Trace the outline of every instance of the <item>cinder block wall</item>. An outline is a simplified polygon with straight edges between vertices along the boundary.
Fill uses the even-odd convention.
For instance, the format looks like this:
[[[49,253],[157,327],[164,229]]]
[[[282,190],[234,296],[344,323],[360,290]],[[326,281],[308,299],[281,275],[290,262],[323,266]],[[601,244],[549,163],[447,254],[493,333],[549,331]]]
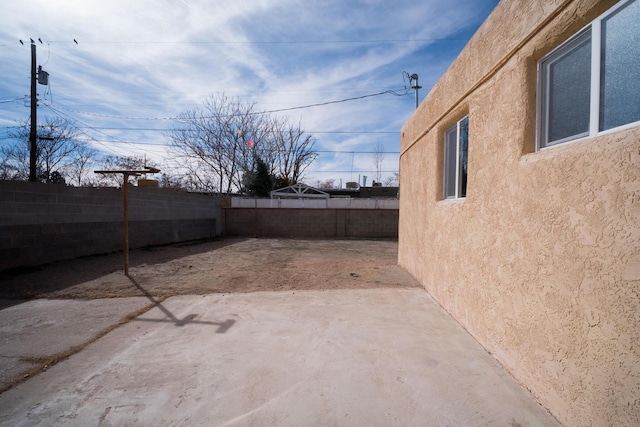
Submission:
[[[123,194],[120,189],[108,189],[80,188],[38,183],[0,181],[0,270],[20,266],[34,265],[76,257],[122,250],[123,244]],[[129,240],[131,248],[202,238],[222,234],[223,217],[220,199],[212,196],[172,191],[166,189],[129,187]]]
[[[398,218],[399,214],[397,209],[292,209],[281,208],[275,209],[263,208],[225,208],[225,234],[230,235],[272,237],[298,237],[331,238],[351,237],[364,238],[398,238]]]

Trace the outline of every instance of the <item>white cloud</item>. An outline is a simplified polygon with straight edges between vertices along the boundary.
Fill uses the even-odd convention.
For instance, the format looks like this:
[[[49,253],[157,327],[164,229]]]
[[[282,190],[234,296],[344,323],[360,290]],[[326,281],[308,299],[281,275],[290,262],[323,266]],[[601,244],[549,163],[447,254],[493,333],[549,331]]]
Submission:
[[[29,94],[29,43],[20,46],[17,39],[42,38],[44,44],[37,43],[38,61],[52,76],[47,101],[88,127],[161,128],[171,124],[166,121],[117,119],[106,116],[157,118],[177,116],[180,112],[198,106],[209,94],[221,92],[257,103],[261,109],[272,110],[349,98],[403,87],[401,71],[418,72],[423,89],[421,99],[465,43],[436,39],[469,38],[498,0],[479,2],[475,0],[429,0],[403,4],[381,0],[326,0],[302,3],[297,0],[228,1],[186,0],[163,0],[55,1],[27,0],[3,3],[0,30],[0,101]],[[397,130],[415,109],[412,95],[401,98],[388,95],[288,112],[293,119],[301,118],[304,129],[321,132],[354,131],[370,132]],[[359,134],[317,133],[319,150],[368,151],[380,138],[387,151],[398,151],[398,134]],[[96,141],[120,140],[141,145],[113,144],[113,151],[159,154],[163,148],[140,144],[164,141],[159,131],[85,130]],[[28,119],[29,109],[14,101],[0,103],[0,126]],[[314,167],[318,170],[351,170],[351,156],[322,154]],[[371,169],[370,155],[354,155],[354,168]],[[397,169],[397,156],[386,155],[385,167]],[[322,178],[345,178],[344,173],[331,177],[323,171]],[[41,106],[42,114],[53,114]],[[42,98],[46,88],[38,87]],[[96,145],[104,148],[106,141]]]

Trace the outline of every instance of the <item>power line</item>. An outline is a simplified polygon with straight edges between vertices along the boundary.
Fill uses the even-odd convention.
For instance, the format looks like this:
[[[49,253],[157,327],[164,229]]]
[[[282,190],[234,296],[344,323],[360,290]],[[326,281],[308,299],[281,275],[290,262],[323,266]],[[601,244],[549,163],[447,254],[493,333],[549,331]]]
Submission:
[[[295,107],[279,109],[267,111],[260,113],[249,113],[254,115],[261,114],[272,113],[288,111],[310,108],[319,106],[323,106],[357,100],[378,96],[386,94],[391,94],[395,96],[406,96],[410,91],[405,89],[405,92],[401,94],[396,92],[392,90],[389,90],[377,93],[354,97],[333,101],[324,102]]]
[[[80,40],[80,44],[105,45],[130,44],[134,45],[143,44],[185,44],[200,45],[249,44],[265,45],[269,44],[276,45],[293,44],[291,45],[306,44],[379,44],[410,43],[414,42],[418,43],[444,41],[461,42],[468,42],[469,38],[426,38],[424,39],[381,39],[359,40],[352,39],[342,40],[281,40],[257,41],[243,40],[245,41],[229,40],[197,41],[88,41]],[[44,40],[48,43],[53,43],[70,44],[75,41],[64,40]]]
[[[19,96],[21,97],[16,97],[4,99],[0,99],[0,103],[4,103],[15,102],[24,100],[24,96]]]
[[[348,154],[400,154],[400,152],[398,151],[385,151],[381,152],[375,151],[364,151],[350,150],[352,151],[344,150],[317,150],[316,153],[325,153]]]
[[[309,130],[304,133],[313,134],[341,134],[352,135],[367,134],[390,135],[398,135],[401,131],[325,131]],[[154,131],[161,132],[174,130],[171,128],[142,128],[120,127],[77,126],[78,129],[105,130],[135,131]],[[0,130],[9,129],[17,129],[23,127],[18,125],[13,125],[11,126],[0,126]]]
[[[382,171],[374,170],[308,170],[308,168],[305,172],[311,175],[311,174],[326,173],[360,173],[358,174],[365,173],[378,173],[376,172],[385,173],[392,173],[399,172],[396,170],[380,170]]]
[[[57,110],[50,105],[45,103],[45,105],[53,112],[59,116],[64,117],[78,123],[80,123],[87,127],[91,129],[91,127],[84,123],[64,113]],[[111,148],[105,144],[97,140],[85,132],[80,131],[90,140],[105,147],[109,151],[119,154]],[[101,131],[97,131],[100,133],[108,137],[112,138],[113,137]],[[112,143],[116,141],[114,141],[108,141]],[[126,144],[131,144],[130,142]]]
[[[304,133],[315,134],[399,134],[399,131],[321,131],[309,130]],[[172,128],[141,128],[119,127],[90,127],[91,129],[108,130],[140,131],[172,131]],[[12,127],[18,127],[16,126],[9,126]]]
[[[347,150],[311,150],[315,153],[326,154],[400,154],[400,151],[385,151],[381,152],[375,151],[348,150]],[[168,148],[172,146],[166,143],[150,142],[142,142],[120,141],[122,140],[114,141],[101,141],[93,139],[91,140],[95,142],[117,144],[142,145],[157,146],[166,147]]]
[[[411,90],[405,88],[403,94],[393,90],[386,90],[381,92],[336,100],[293,107],[257,112],[250,112],[246,115],[259,115],[304,109],[341,103],[375,97],[387,94],[391,94],[395,96],[407,96]],[[63,106],[58,107],[73,112],[81,114],[86,114],[101,117],[128,120],[136,120],[147,121],[145,120],[171,121],[184,122],[186,119],[179,117],[135,117],[108,115],[90,112],[84,112]],[[200,119],[214,118],[214,116],[201,116],[195,117]],[[232,115],[221,115],[215,117],[233,117],[237,115],[230,114]],[[52,105],[44,103],[45,105],[50,106]]]

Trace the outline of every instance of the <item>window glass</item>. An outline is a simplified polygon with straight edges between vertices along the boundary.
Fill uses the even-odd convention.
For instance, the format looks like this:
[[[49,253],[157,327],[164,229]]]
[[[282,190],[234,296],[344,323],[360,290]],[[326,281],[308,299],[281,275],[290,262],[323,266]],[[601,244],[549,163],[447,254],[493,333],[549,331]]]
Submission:
[[[466,192],[468,168],[468,134],[469,120],[468,116],[459,122],[459,168],[458,191],[458,197],[466,197]]]
[[[546,145],[583,134],[588,133],[590,115],[591,45],[590,32],[587,32],[561,50],[556,56],[552,57],[546,65],[548,69],[547,75],[548,95],[547,132]]]
[[[445,151],[444,155],[445,159],[444,169],[445,167],[444,176],[444,198],[455,198],[456,194],[456,168],[457,146],[457,126],[455,126],[445,132]]]
[[[600,121],[599,130],[605,130],[640,120],[640,1],[635,1],[626,5],[609,16],[602,20],[602,30],[600,100]]]
[[[538,93],[538,126],[537,141],[539,149],[640,121],[640,0],[621,0],[617,5],[593,21],[582,31],[541,60],[539,64]]]

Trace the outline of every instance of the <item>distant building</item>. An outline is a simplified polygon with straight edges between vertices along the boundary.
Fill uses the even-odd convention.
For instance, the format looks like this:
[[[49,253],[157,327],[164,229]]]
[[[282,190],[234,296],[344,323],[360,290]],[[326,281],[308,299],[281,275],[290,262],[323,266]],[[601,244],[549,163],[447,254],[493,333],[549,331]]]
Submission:
[[[331,195],[331,197],[341,197],[364,198],[398,198],[399,191],[399,187],[387,187],[375,186],[373,187],[360,187],[353,189],[327,189],[323,190]]]
[[[326,192],[301,183],[299,183],[290,186],[271,191],[269,196],[273,199],[288,199],[292,198],[315,199],[327,199],[331,196]]]

